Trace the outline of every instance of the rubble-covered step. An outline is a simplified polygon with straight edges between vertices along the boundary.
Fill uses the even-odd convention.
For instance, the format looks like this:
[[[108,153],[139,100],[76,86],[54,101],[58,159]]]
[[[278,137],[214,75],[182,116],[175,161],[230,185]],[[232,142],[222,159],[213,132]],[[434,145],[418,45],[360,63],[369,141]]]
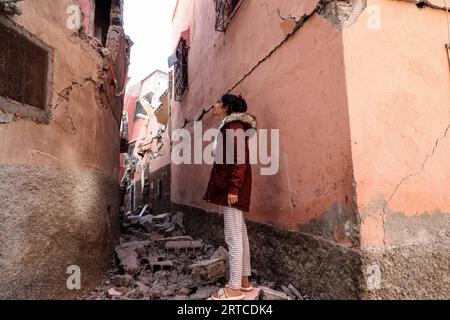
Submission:
[[[183,240],[179,241],[170,241],[166,242],[165,247],[168,253],[169,252],[174,252],[178,253],[182,251],[188,252],[189,251],[195,252],[200,251],[203,247],[203,242],[200,240],[196,241],[190,240]]]
[[[226,262],[222,259],[214,259],[200,262],[189,266],[191,272],[193,283],[200,285],[205,285],[213,283],[225,277],[226,275]]]

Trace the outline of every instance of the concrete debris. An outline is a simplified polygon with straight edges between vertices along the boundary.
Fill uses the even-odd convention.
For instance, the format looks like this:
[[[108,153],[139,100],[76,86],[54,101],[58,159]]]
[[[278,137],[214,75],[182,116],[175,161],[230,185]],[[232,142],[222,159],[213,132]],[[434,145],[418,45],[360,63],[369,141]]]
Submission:
[[[293,293],[298,300],[303,300],[303,297],[297,289],[291,284],[290,285],[289,283],[288,288],[292,293],[293,291]]]
[[[200,240],[201,241],[180,240],[182,241],[168,241],[165,245],[165,247],[168,253],[172,252],[179,253],[183,252],[184,251],[185,253],[192,252],[199,252],[202,248],[204,243]]]
[[[229,254],[227,250],[223,247],[219,247],[213,254],[211,257],[212,261],[214,259],[221,259],[227,261],[228,261],[229,257]]]
[[[193,265],[189,266],[189,269],[192,270],[192,278],[195,284],[200,285],[204,285],[213,283],[221,279],[226,277],[227,271],[225,262],[221,259],[202,261]]]
[[[286,293],[273,290],[273,289],[266,287],[260,287],[261,293],[261,299],[264,300],[289,300],[289,296]]]
[[[102,48],[101,47],[100,52],[103,58],[104,57],[109,57],[111,55],[111,51],[107,48]]]
[[[118,291],[113,288],[112,287],[109,291],[108,289],[108,295],[112,296],[110,297],[118,296],[122,296],[122,293]]]
[[[156,260],[154,256],[150,257],[149,256],[149,260],[152,272],[158,271],[161,270],[166,270],[170,271],[173,270],[174,266],[174,263],[170,260],[164,260],[164,258],[162,257],[156,257]]]
[[[181,296],[189,296],[192,292],[192,290],[188,288],[182,288],[178,291],[178,295]]]
[[[282,285],[281,288],[284,293],[288,296],[289,296],[290,300],[297,300],[297,296],[295,292],[290,288]],[[294,289],[298,294],[298,292],[294,287]],[[300,294],[299,296],[302,298]]]
[[[116,247],[115,250],[116,255],[120,262],[120,266],[122,267],[125,272],[131,275],[135,275],[139,273],[140,269],[140,265],[138,259],[138,257],[136,251],[132,248],[128,248]]]
[[[134,277],[130,276],[132,275],[125,274],[127,275],[117,275],[113,277],[111,282],[114,286],[119,287],[131,287],[134,283]]]
[[[228,261],[228,251],[223,247],[216,248],[200,240],[196,240],[185,234],[183,223],[183,216],[182,212],[153,215],[146,209],[130,215],[122,215],[122,228],[121,243],[115,249],[116,257],[112,269],[107,272],[104,284],[86,296],[86,300],[206,300],[226,284]],[[287,293],[275,291],[277,287],[276,283],[265,282],[265,287],[258,288],[253,282],[255,289],[250,293],[245,293],[247,300],[278,300],[301,299],[305,298],[300,293],[292,284],[287,287],[281,287],[290,292],[291,298]],[[254,270],[256,276],[258,271]]]
[[[157,240],[158,244],[164,246],[165,249],[165,247],[168,242],[188,241],[193,241],[192,237],[188,236],[176,236],[178,237],[162,238],[161,238]]]

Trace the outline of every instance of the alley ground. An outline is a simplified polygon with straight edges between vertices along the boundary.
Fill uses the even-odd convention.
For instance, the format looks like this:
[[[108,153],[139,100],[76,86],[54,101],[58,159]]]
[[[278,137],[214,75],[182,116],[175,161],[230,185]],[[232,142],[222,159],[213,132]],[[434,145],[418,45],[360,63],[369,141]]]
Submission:
[[[148,214],[146,207],[134,215],[122,216],[120,245],[115,248],[115,256],[112,262],[112,267],[106,274],[102,285],[83,298],[90,300],[205,300],[226,284],[228,252],[224,247],[215,248],[201,240],[193,239],[185,233],[183,222],[183,212],[169,213],[156,216]],[[252,284],[256,289],[250,293],[246,293],[246,300],[306,300],[310,298],[302,294],[292,285],[286,287],[260,278],[257,270],[253,270]]]

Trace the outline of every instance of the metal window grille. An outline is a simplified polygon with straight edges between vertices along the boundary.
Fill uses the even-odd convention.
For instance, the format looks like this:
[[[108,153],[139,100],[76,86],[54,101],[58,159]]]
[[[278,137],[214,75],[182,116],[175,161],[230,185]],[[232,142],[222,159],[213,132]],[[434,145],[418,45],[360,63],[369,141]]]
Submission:
[[[234,16],[239,9],[242,4],[243,0],[214,0],[216,15],[216,19],[215,30],[221,32],[225,32],[229,24],[232,20]]]
[[[175,65],[175,82],[174,95],[175,95],[174,99],[177,101],[181,101],[184,94],[188,86],[188,49],[186,41],[184,38],[181,38],[177,48],[176,57],[177,55],[177,61]]]
[[[44,50],[14,30],[0,23],[0,97],[8,98],[22,104],[45,110],[46,108],[48,57],[48,53]]]

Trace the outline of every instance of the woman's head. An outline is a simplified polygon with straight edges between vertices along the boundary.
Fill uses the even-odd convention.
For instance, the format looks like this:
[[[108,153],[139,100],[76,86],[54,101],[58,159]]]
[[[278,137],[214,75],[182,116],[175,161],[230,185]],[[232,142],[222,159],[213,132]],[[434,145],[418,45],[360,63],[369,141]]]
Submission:
[[[225,117],[233,113],[243,113],[247,111],[247,104],[245,100],[240,95],[238,96],[230,94],[224,94],[214,107],[214,114],[220,116]]]

